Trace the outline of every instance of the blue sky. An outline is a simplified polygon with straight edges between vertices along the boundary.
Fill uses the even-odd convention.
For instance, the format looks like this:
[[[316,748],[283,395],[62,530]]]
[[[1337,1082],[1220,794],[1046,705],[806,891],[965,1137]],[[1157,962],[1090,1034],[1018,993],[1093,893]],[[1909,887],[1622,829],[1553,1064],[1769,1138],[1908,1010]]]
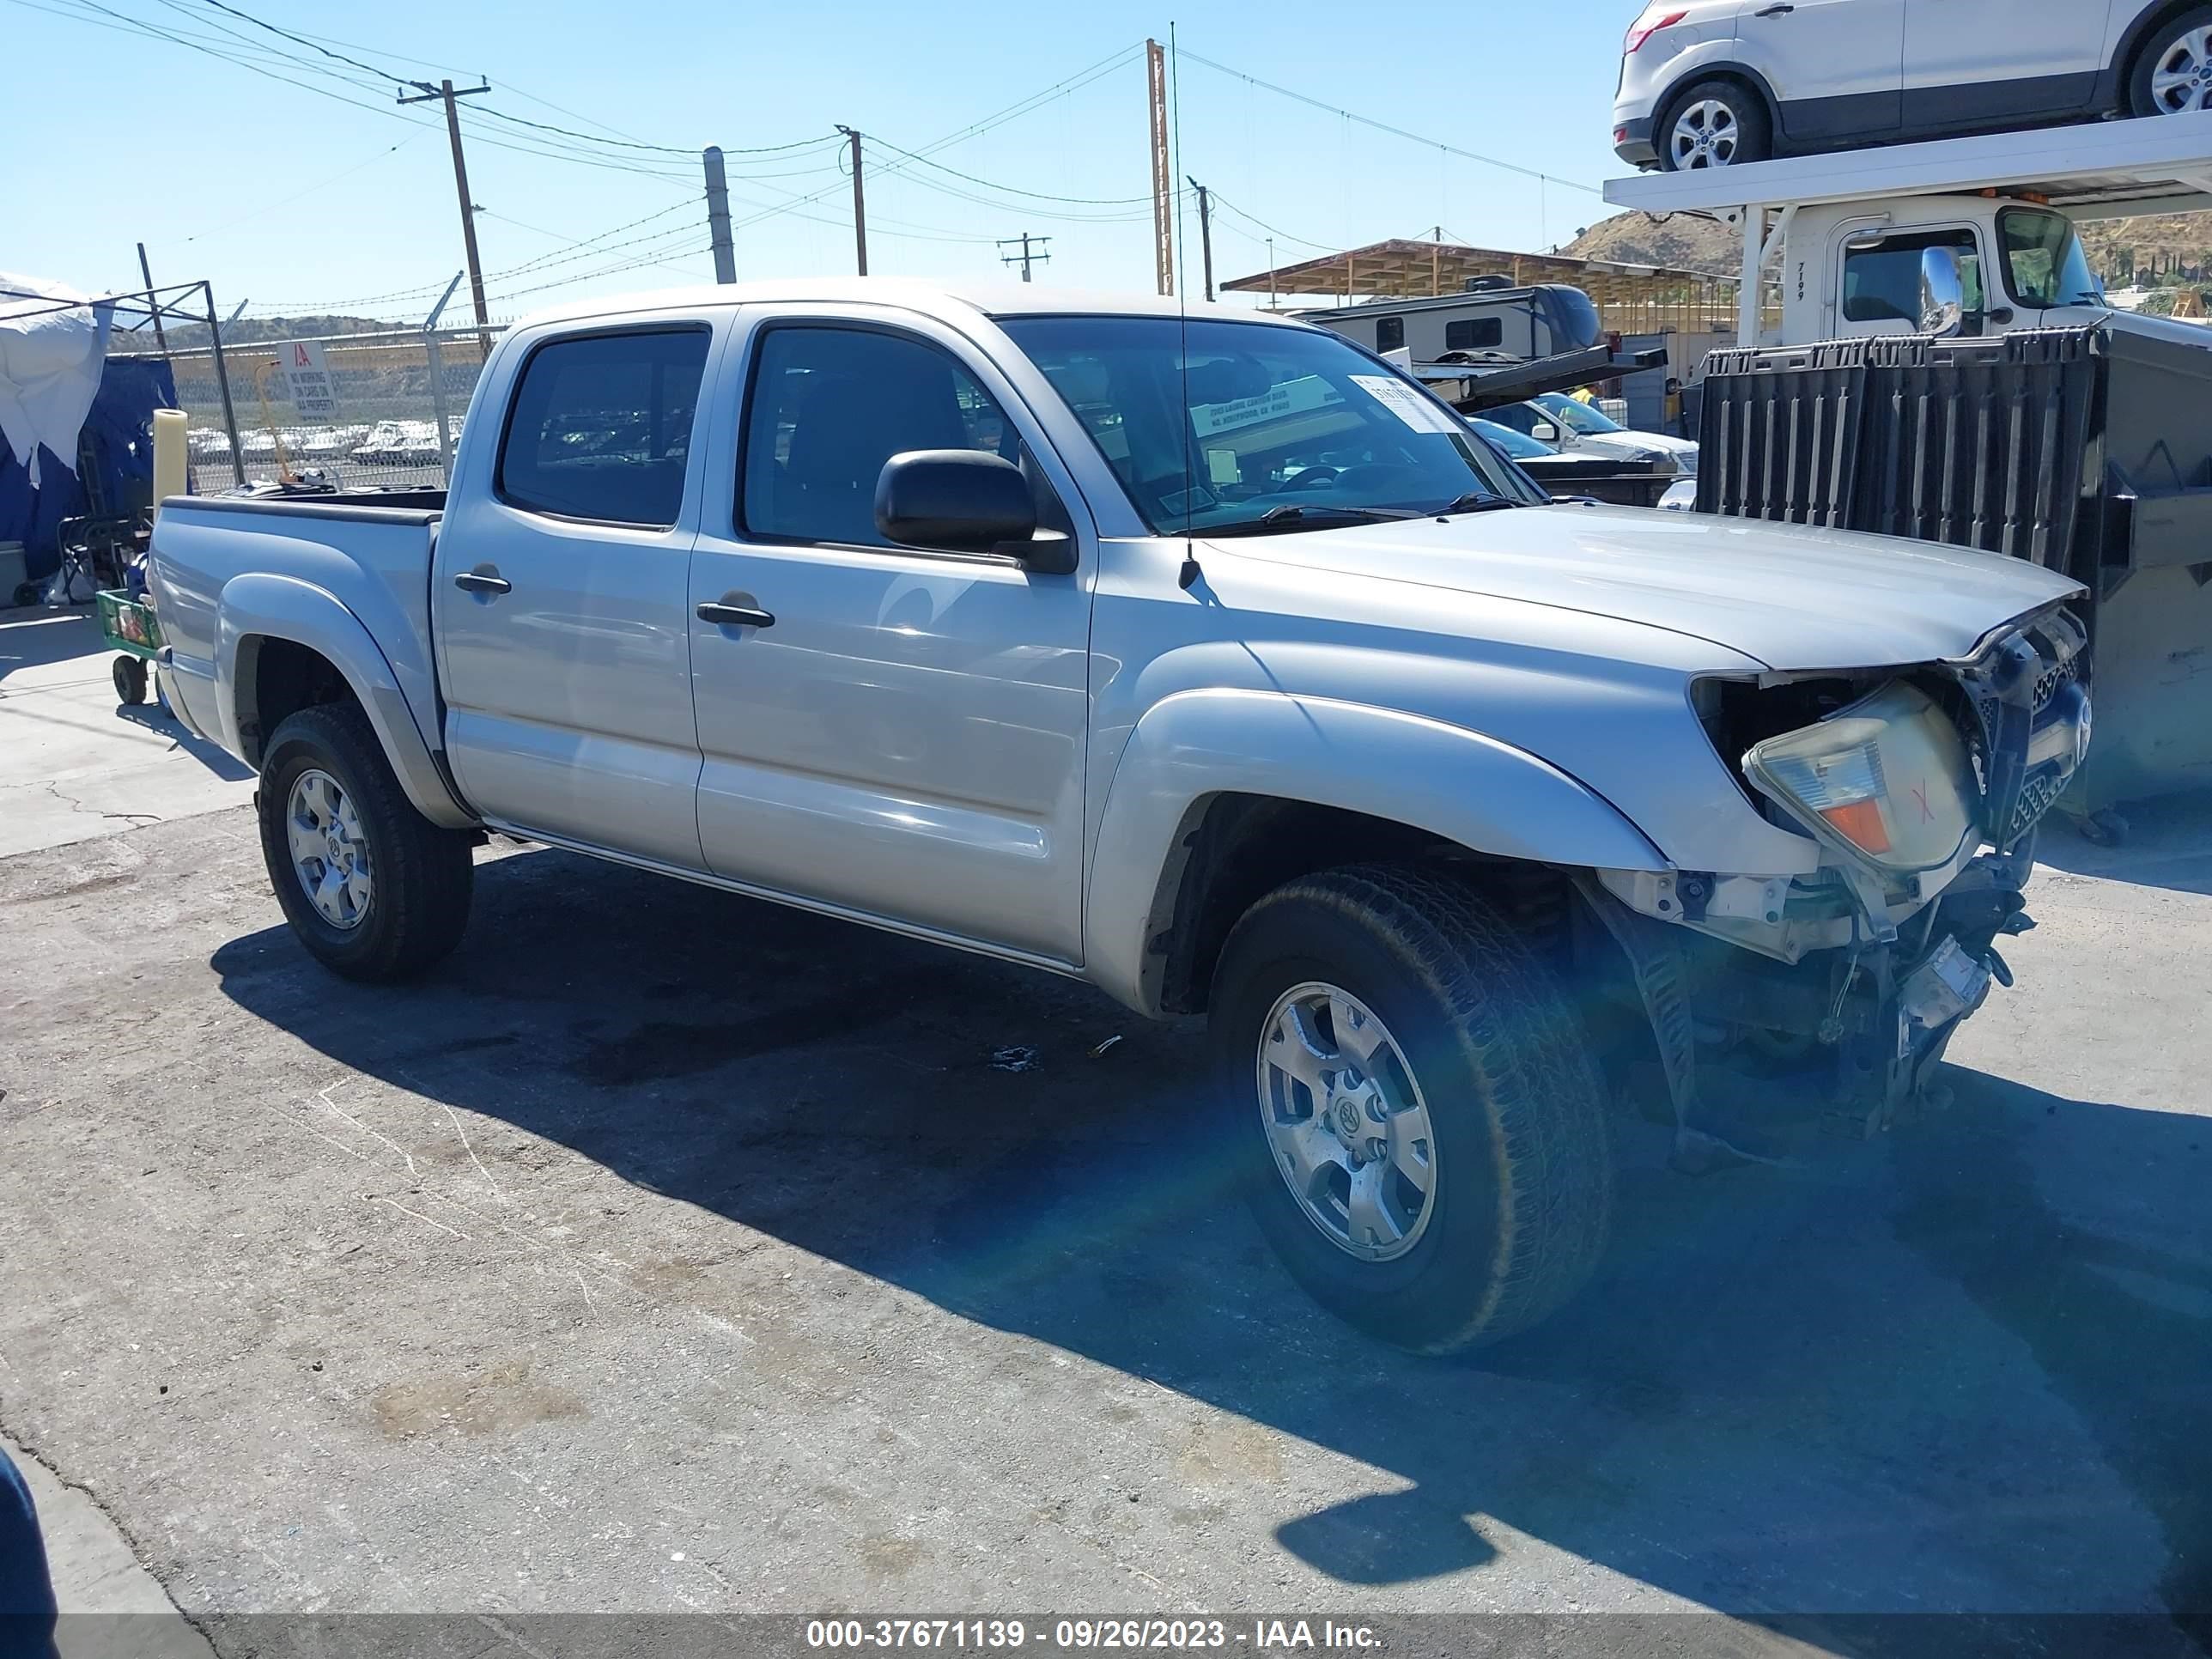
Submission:
[[[567,0],[393,0],[349,7],[252,0],[0,0],[14,133],[40,137],[0,173],[0,267],[100,292],[138,286],[134,242],[146,240],[160,282],[211,278],[224,311],[246,298],[253,315],[316,308],[418,319],[463,260],[451,161],[437,106],[398,111],[381,71],[494,85],[464,128],[495,316],[576,296],[712,277],[695,149],[713,142],[728,150],[740,276],[851,270],[850,205],[836,124],[866,132],[872,270],[968,278],[999,271],[998,237],[1050,236],[1042,281],[1149,290],[1152,276],[1142,39],[1179,40],[1182,171],[1217,190],[1216,275],[1264,270],[1272,227],[1277,263],[1442,224],[1457,240],[1528,250],[1565,240],[1606,210],[1587,191],[1619,170],[1608,142],[1620,36],[1640,0],[1577,0],[1542,8],[1487,0],[1368,9],[1289,0],[1267,4],[927,6],[872,0],[802,8]],[[1561,181],[1549,184],[1363,127],[1195,60],[1200,59]],[[910,162],[890,148],[917,152],[1097,69],[1025,112]],[[266,32],[240,12],[313,39],[353,64]],[[592,135],[583,143],[500,119],[491,110]],[[131,32],[125,19],[224,53]]]

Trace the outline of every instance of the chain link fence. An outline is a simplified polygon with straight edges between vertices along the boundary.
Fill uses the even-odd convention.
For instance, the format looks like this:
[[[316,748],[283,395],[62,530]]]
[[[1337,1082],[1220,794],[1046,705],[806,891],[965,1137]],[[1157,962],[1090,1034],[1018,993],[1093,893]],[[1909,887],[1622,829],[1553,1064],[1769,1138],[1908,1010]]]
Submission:
[[[441,488],[451,446],[457,439],[484,361],[485,335],[472,325],[429,332],[414,329],[224,345],[220,366],[211,346],[174,346],[167,355],[173,368],[179,404],[189,416],[186,437],[192,489],[204,495],[319,471],[340,490]],[[328,366],[331,407],[307,415],[295,405],[284,366],[285,349],[295,343],[318,346]],[[226,379],[236,436],[235,453],[223,395]],[[441,416],[447,443],[439,441]]]

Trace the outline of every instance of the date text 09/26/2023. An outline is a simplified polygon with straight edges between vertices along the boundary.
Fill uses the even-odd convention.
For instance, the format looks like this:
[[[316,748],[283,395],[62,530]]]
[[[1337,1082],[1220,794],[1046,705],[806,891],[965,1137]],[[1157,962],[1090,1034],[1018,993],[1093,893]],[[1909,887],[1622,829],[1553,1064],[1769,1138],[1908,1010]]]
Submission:
[[[1249,1619],[1115,1617],[1097,1619],[850,1618],[808,1620],[805,1629],[805,1645],[815,1650],[1014,1650],[1031,1646],[1051,1650],[1237,1650],[1261,1654],[1279,1651],[1366,1650],[1376,1646],[1376,1634],[1368,1626],[1308,1619]]]

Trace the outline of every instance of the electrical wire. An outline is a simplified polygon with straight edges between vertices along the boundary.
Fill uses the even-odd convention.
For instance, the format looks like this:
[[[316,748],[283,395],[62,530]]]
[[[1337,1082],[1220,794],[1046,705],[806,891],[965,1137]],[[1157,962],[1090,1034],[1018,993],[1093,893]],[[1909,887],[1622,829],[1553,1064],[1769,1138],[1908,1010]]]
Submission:
[[[246,213],[210,230],[188,234],[182,240],[187,244],[198,241],[202,235],[218,235],[325,189],[335,183],[364,170],[412,143],[422,135],[416,132],[403,138],[355,166],[325,176],[298,191],[273,202],[260,204]]]
[[[1559,184],[1594,195],[1602,194],[1599,188],[1494,157],[1476,153],[1367,117],[1239,70],[1194,52],[1188,55],[1194,63],[1341,118],[1449,155],[1547,183]]]
[[[1316,241],[1293,234],[1251,214],[1224,196],[1216,188],[1212,191],[1212,200],[1216,206],[1225,207],[1230,212],[1279,239],[1326,252],[1339,252],[1344,244]]]

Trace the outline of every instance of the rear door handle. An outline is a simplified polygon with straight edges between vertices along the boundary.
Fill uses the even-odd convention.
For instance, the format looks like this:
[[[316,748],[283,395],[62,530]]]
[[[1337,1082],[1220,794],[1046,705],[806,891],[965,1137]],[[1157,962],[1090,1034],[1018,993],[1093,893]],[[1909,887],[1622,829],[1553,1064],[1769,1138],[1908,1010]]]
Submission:
[[[1754,15],[1760,18],[1779,17],[1791,14],[1796,9],[1793,3],[1779,3],[1768,6],[1756,12]]]
[[[495,574],[479,570],[458,573],[454,578],[454,585],[464,591],[491,594],[504,594],[512,591],[512,583]]]
[[[775,619],[773,614],[764,610],[747,605],[711,602],[699,604],[695,613],[702,621],[721,626],[748,626],[764,629],[774,625]]]

